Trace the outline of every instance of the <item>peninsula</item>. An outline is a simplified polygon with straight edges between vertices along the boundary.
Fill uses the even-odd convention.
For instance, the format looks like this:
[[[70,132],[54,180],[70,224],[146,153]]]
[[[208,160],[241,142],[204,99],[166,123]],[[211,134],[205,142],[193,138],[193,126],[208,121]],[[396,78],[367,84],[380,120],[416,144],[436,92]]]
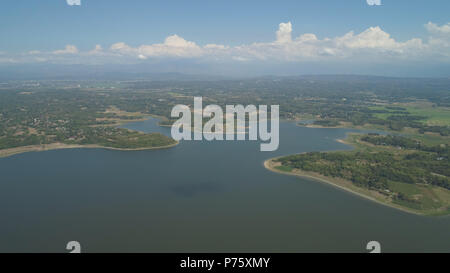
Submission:
[[[264,162],[265,167],[274,172],[308,178],[327,183],[371,200],[408,212],[424,215],[445,215],[450,214],[450,168],[448,159],[449,149],[448,143],[434,146],[423,143],[416,139],[393,135],[365,134],[349,134],[346,140],[338,141],[355,146],[353,151],[313,152],[279,157],[270,159]]]

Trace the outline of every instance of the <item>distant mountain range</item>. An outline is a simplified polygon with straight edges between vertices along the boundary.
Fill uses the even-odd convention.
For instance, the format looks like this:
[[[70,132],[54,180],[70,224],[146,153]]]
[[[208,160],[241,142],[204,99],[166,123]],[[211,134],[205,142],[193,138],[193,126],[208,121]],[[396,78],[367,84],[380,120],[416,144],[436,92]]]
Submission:
[[[266,71],[261,69],[261,73],[239,73],[238,70],[231,72],[218,71],[213,69],[209,69],[207,64],[193,64],[190,62],[173,62],[175,63],[155,64],[123,64],[101,65],[67,64],[4,64],[0,65],[0,81],[15,80],[124,80],[177,81],[203,81],[258,78],[256,79],[292,79],[327,80],[338,81],[345,80],[362,81],[370,79],[377,79],[381,80],[391,78],[387,76],[379,76],[357,75],[344,73],[340,75],[331,73],[325,73],[328,71],[313,73],[318,69],[311,69],[312,72],[299,71],[299,73],[271,73],[263,73]],[[429,78],[430,75],[424,74],[421,78]],[[412,78],[410,77],[393,77],[396,78]],[[450,76],[440,77],[450,79]],[[288,76],[296,74],[298,76]]]

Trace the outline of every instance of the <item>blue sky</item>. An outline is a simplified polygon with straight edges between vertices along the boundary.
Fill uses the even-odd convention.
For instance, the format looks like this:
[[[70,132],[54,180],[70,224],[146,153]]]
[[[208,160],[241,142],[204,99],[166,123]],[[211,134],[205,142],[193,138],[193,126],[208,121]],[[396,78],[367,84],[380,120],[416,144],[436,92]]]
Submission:
[[[141,62],[159,58],[189,58],[211,63],[218,60],[222,63],[232,60],[270,63],[297,62],[336,62],[339,58],[348,63],[366,63],[380,59],[382,53],[390,52],[384,58],[396,57],[398,62],[413,58],[415,63],[435,61],[447,66],[450,53],[447,25],[450,21],[450,0],[382,0],[382,6],[369,6],[365,0],[254,1],[186,0],[151,0],[81,0],[81,6],[68,6],[65,0],[3,0],[0,9],[1,62],[77,62]],[[280,23],[290,23],[290,27],[285,28],[291,38],[283,46],[276,42],[276,32],[280,27]],[[351,31],[356,36],[373,27],[380,27],[370,31],[364,36],[356,37],[338,45],[338,39],[332,43],[323,39],[343,37]],[[291,42],[306,33],[314,34],[315,38],[295,45]],[[221,45],[228,49],[211,48],[204,49],[207,44]],[[383,33],[387,34],[386,43],[374,44],[377,39],[383,38]],[[430,43],[430,36],[440,39],[439,46]],[[365,48],[372,51],[370,58],[362,58]],[[416,42],[401,45],[413,39],[420,39],[427,48]],[[93,49],[98,44],[103,54],[94,54]],[[30,51],[34,53],[29,59],[23,54]],[[165,38],[178,35],[165,44]],[[112,51],[111,45],[123,43]],[[201,48],[196,50],[190,42]],[[50,56],[57,51],[57,58]],[[188,51],[178,48],[187,46]],[[361,38],[371,40],[361,42]],[[398,44],[391,43],[391,38]],[[256,48],[253,43],[260,43]],[[378,55],[372,54],[375,49]],[[237,48],[243,45],[247,48]],[[64,50],[69,45],[69,50]]]

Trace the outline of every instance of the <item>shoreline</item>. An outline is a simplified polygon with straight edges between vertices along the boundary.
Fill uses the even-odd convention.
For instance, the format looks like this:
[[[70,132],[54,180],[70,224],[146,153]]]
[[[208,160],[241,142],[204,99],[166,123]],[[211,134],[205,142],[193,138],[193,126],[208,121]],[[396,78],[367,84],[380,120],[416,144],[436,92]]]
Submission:
[[[326,126],[311,124],[306,124],[296,123],[296,126],[308,128],[321,129],[345,129],[362,130],[360,131],[366,130],[381,131],[389,133],[406,133],[408,132],[400,131],[392,130],[386,127],[378,126],[371,124],[358,125],[354,125],[349,123],[342,124],[335,126]]]
[[[348,127],[340,125],[338,126],[326,126],[311,124],[303,124],[297,123],[296,126],[310,128],[328,129],[347,128],[348,128]]]
[[[370,190],[355,188],[358,187],[353,185],[354,189],[347,186],[341,185],[346,183],[341,183],[333,182],[332,179],[323,176],[319,174],[313,173],[307,173],[298,169],[297,172],[287,172],[279,170],[275,168],[273,160],[277,159],[285,156],[280,156],[265,160],[263,164],[266,169],[279,174],[288,175],[310,179],[318,181],[335,187],[363,198],[391,208],[397,209],[404,212],[416,215],[425,216],[432,216],[434,213],[428,213],[410,209],[388,202],[381,200],[369,195],[365,191],[371,192]],[[349,185],[353,182],[342,179],[335,179],[337,180],[346,181]]]
[[[95,144],[90,144],[84,145],[74,144],[54,143],[42,145],[34,145],[11,148],[0,150],[0,158],[4,158],[18,154],[30,152],[38,152],[54,150],[65,149],[102,149],[122,151],[138,151],[149,150],[166,149],[171,148],[179,144],[179,140],[175,143],[163,146],[150,147],[134,148],[120,148],[103,146]]]
[[[130,148],[120,148],[103,146],[96,144],[89,144],[83,145],[77,144],[53,143],[41,145],[30,145],[4,149],[0,149],[0,158],[4,158],[18,154],[30,152],[38,152],[54,150],[65,149],[102,149],[122,151],[138,151],[149,150],[166,149],[171,148],[179,144],[181,142],[177,141],[175,143],[167,145],[161,146],[152,147]],[[154,115],[146,115],[145,117],[137,119],[123,120],[117,121],[116,123],[107,125],[108,126],[113,126],[118,127],[124,125],[128,123],[136,122],[145,121],[151,118],[162,118]]]

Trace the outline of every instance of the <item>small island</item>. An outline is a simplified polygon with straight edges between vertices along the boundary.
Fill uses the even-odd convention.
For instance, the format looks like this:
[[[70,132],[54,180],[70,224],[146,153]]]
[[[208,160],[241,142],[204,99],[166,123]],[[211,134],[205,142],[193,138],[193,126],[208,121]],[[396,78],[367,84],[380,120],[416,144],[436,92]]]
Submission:
[[[450,215],[450,164],[448,159],[450,153],[449,144],[441,144],[431,145],[420,141],[416,139],[393,135],[365,134],[349,134],[346,140],[339,141],[353,145],[356,149],[349,151],[313,152],[279,157],[267,160],[263,165],[268,169],[275,172],[309,178],[328,183],[374,201],[412,213],[424,215]]]

